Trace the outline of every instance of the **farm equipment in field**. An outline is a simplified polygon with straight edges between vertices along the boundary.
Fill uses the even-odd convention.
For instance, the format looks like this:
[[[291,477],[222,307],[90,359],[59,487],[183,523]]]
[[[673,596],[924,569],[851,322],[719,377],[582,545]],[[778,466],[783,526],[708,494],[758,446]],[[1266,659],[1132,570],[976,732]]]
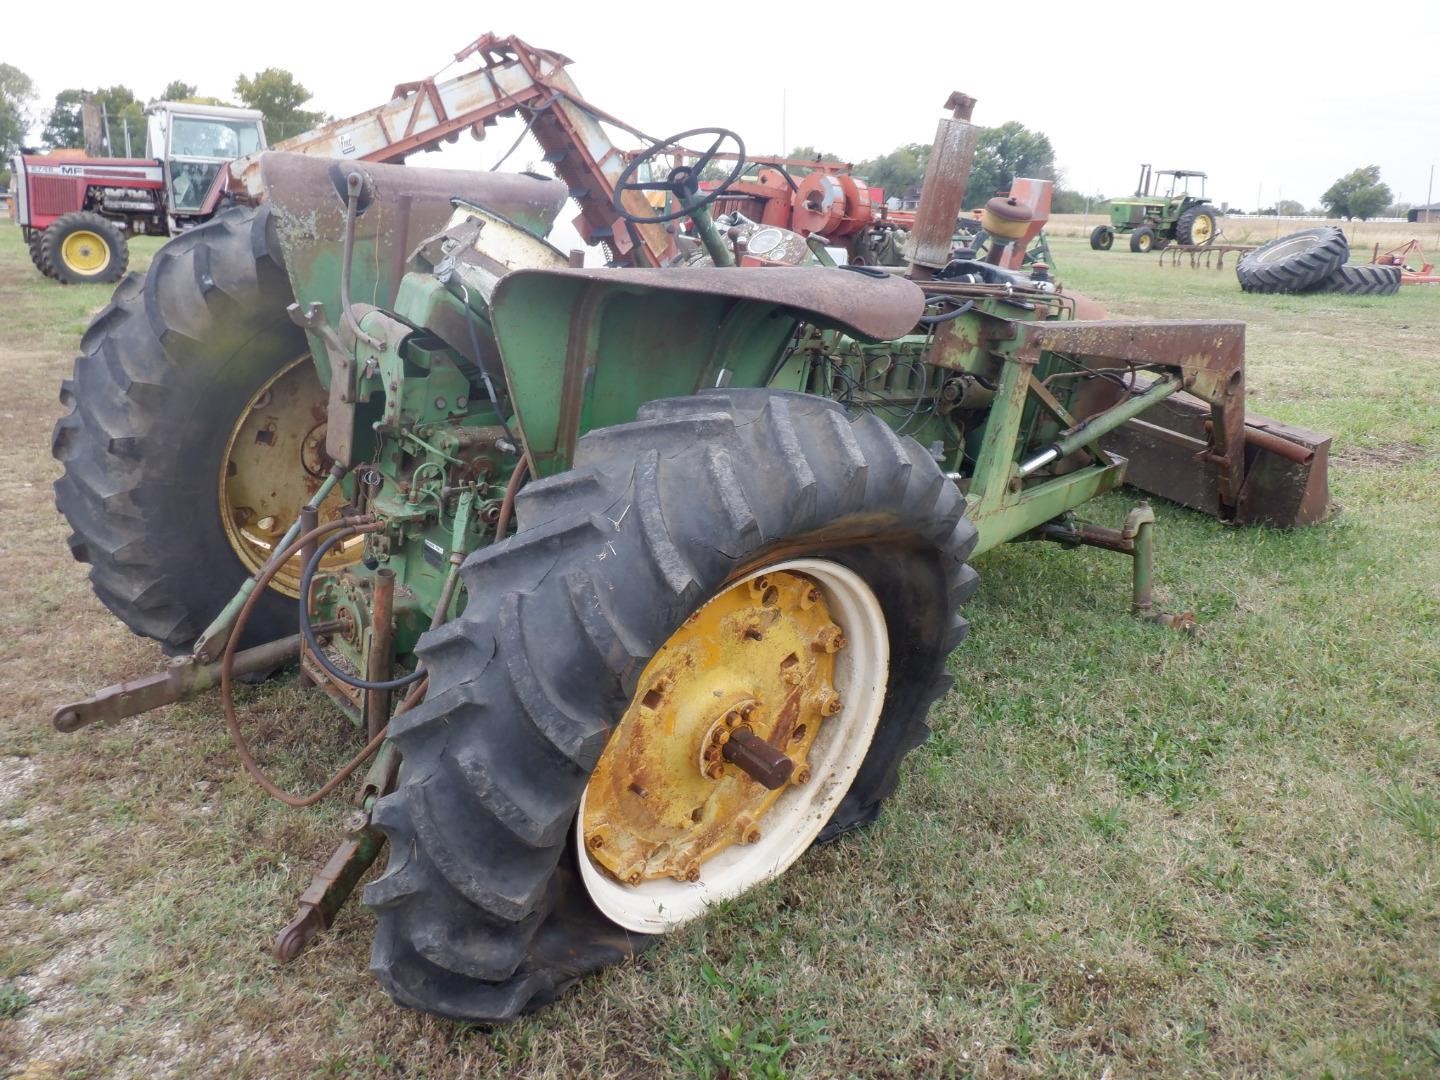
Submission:
[[[65,283],[107,283],[119,280],[128,265],[127,234],[174,236],[210,220],[225,207],[265,200],[267,193],[259,179],[258,156],[266,147],[259,111],[160,102],[147,108],[147,159],[79,159],[54,155],[17,155],[14,164],[17,218],[38,270]],[[627,225],[611,208],[611,187],[626,161],[601,124],[641,134],[583,99],[565,69],[571,61],[557,52],[536,48],[517,38],[485,34],[454,55],[458,64],[478,57],[477,67],[438,83],[434,77],[398,85],[385,105],[324,125],[280,143],[276,150],[375,163],[403,162],[409,155],[455,142],[466,130],[479,140],[503,117],[526,114],[528,127],[582,210],[575,224],[587,242],[604,244],[617,265],[658,265],[675,257],[677,249],[668,230]]]
[[[1400,284],[1431,284],[1440,283],[1440,275],[1435,274],[1435,265],[1428,259],[1419,239],[1412,239],[1381,253],[1379,243],[1375,244],[1371,262],[1377,266],[1400,267]]]
[[[212,218],[221,204],[230,160],[266,149],[261,113],[256,110],[162,102],[146,107],[146,158],[99,158],[16,153],[12,165],[15,215],[37,270],[66,284],[111,283],[121,279],[128,265],[127,235],[171,236]]]
[[[1012,539],[1095,545],[1133,557],[1133,611],[1163,624],[1185,624],[1152,604],[1153,514],[1141,506],[1116,530],[1077,522],[1072,512],[1135,475],[1227,521],[1303,525],[1328,513],[1323,436],[1257,427],[1245,414],[1242,323],[1112,321],[1053,282],[951,255],[953,229],[978,137],[966,109],[939,122],[907,273],[801,265],[737,268],[745,250],[710,217],[725,188],[699,191],[706,158],[645,180],[644,155],[614,184],[609,206],[637,252],[667,224],[647,195],[663,188],[691,220],[713,266],[578,268],[543,238],[574,185],[525,175],[447,173],[269,152],[249,167],[264,202],[232,208],[160,249],[146,278],[128,277],[87,331],[53,439],[57,501],[98,596],[123,622],[177,656],[166,670],[55,710],[61,731],[141,712],[215,687],[246,772],[288,805],[311,805],[363,768],[346,837],[273,947],[291,960],[326,926],[388,843],[388,866],[363,892],[378,921],[371,969],[397,1002],[447,1016],[496,1023],[547,1003],[578,979],[783,872],[811,846],[876,819],[948,678],[945,659],[967,632],[959,611],[978,585],[970,560]],[[353,723],[363,749],[317,792],[293,796],[263,774],[245,743],[232,694],[235,679],[291,663]],[[1137,439],[1133,462],[1106,447],[1117,437]]]
[[[1090,247],[1096,250],[1110,250],[1116,234],[1129,234],[1131,252],[1143,253],[1174,243],[1189,246],[1204,246],[1216,236],[1218,215],[1213,203],[1204,196],[1206,173],[1192,170],[1161,170],[1152,172],[1150,164],[1142,165],[1134,198],[1109,200],[1110,224],[1097,226],[1090,235]],[[1200,183],[1200,195],[1189,194],[1189,183],[1197,178]]]

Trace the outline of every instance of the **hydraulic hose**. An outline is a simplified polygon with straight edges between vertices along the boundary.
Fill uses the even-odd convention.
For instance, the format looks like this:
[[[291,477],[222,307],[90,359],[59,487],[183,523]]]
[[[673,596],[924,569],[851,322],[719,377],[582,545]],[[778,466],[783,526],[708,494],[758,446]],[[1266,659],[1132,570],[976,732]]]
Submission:
[[[361,690],[390,690],[401,689],[419,681],[425,674],[421,667],[403,677],[387,680],[367,680],[343,672],[331,662],[320,646],[310,620],[309,611],[314,575],[326,555],[337,543],[357,533],[335,532],[320,544],[305,564],[300,582],[299,627],[313,658],[331,675],[339,681]]]
[[[298,537],[272,560],[256,580],[258,586],[246,598],[238,613],[220,663],[220,696],[227,729],[245,770],[258,785],[273,797],[291,807],[302,808],[313,805],[334,791],[377,751],[389,732],[387,724],[359,753],[317,791],[305,797],[291,795],[276,785],[257,764],[239,727],[233,700],[233,665],[237,646],[252,610],[279,569],[308,543],[328,534],[347,536],[373,531],[378,528],[373,518],[362,517],[329,522]],[[400,706],[402,710],[414,706],[424,689],[418,685]]]

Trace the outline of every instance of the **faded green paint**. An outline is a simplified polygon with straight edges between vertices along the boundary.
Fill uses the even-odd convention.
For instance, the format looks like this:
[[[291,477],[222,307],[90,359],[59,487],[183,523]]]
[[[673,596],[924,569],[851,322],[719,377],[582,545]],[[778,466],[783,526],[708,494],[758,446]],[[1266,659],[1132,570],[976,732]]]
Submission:
[[[727,371],[730,386],[765,386],[801,320],[797,314],[775,305],[710,294],[645,288],[586,279],[537,274],[509,278],[503,300],[492,311],[495,335],[503,357],[510,398],[537,476],[550,476],[570,467],[577,438],[586,431],[633,421],[640,405],[649,400],[692,394],[716,384]]]

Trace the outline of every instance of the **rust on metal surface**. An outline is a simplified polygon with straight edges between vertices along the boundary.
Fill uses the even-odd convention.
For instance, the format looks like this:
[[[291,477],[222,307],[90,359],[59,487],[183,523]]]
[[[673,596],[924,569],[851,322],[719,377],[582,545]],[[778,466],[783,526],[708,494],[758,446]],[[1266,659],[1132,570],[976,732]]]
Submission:
[[[803,784],[810,778],[806,759],[824,720],[841,708],[834,684],[837,655],[845,646],[843,630],[833,622],[824,595],[812,579],[795,571],[769,572],[733,586],[694,612],[649,662],[639,681],[637,695],[612,735],[587,787],[580,826],[590,858],[616,880],[633,885],[657,878],[696,881],[703,862],[735,844],[758,841],[765,816],[789,784]]]
[[[361,811],[358,826],[335,851],[301,896],[297,915],[276,935],[271,952],[280,963],[289,963],[308,947],[317,935],[331,925],[337,913],[382,849],[385,841],[384,834],[369,823],[369,814]]]
[[[367,681],[386,681],[391,678],[393,657],[393,609],[395,590],[395,572],[384,566],[372,576],[370,644],[367,657],[366,676]],[[365,692],[364,714],[368,738],[374,738],[389,721],[392,691],[372,688]]]
[[[594,268],[515,271],[497,287],[495,303],[498,307],[510,286],[538,274],[633,287],[650,292],[672,291],[722,296],[740,300],[762,301],[798,310],[810,321],[836,326],[859,337],[877,341],[897,338],[913,330],[924,308],[924,294],[916,284],[893,274],[878,278],[850,271],[812,267],[770,267],[759,273],[735,274],[732,269],[711,267],[681,267],[666,269],[644,268]]]
[[[163,671],[137,679],[124,681],[102,689],[83,701],[62,705],[54,711],[51,722],[58,731],[71,732],[95,723],[133,716],[198,695],[219,685],[219,663],[202,665],[189,658],[177,658]],[[301,639],[298,634],[235,653],[233,672],[236,676],[267,672],[293,661],[300,653]],[[317,633],[329,633],[337,627],[335,623],[323,623],[316,627]]]
[[[913,253],[910,277],[926,279],[949,262],[956,221],[964,198],[981,128],[969,122],[975,99],[956,92],[946,101],[946,107],[952,110],[952,117],[940,119],[926,169],[912,232]]]
[[[741,728],[732,732],[722,747],[722,756],[769,790],[777,790],[789,783],[791,775],[795,768],[795,761],[747,728]]]

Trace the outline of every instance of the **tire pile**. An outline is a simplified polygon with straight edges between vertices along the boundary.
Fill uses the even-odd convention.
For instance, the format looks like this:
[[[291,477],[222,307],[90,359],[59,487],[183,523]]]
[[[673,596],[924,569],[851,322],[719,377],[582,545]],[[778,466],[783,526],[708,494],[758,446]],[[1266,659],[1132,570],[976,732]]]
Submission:
[[[1402,268],[1368,263],[1348,264],[1349,248],[1343,232],[1339,227],[1317,227],[1299,231],[1276,239],[1242,256],[1235,268],[1242,291],[1264,293],[1338,293],[1352,295],[1392,295],[1399,291]]]

